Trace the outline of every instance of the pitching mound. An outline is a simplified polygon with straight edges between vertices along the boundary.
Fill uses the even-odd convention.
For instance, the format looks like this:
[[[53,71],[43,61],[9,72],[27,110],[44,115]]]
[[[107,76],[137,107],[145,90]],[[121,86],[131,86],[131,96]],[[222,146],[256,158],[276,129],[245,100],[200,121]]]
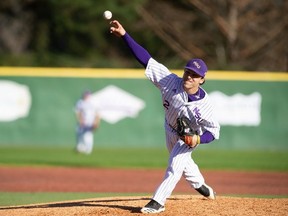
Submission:
[[[176,195],[178,196],[173,196],[166,202],[166,211],[158,214],[162,216],[182,216],[195,215],[200,216],[223,215],[231,216],[232,215],[250,216],[255,215],[273,215],[282,216],[287,215],[288,209],[288,198],[278,199],[251,198],[219,197],[215,200],[208,200],[200,196],[195,195],[191,196],[183,195]],[[73,201],[41,204],[10,207],[4,207],[0,208],[0,215],[19,216],[27,215],[32,216],[46,215],[53,216],[73,215],[76,216],[88,215],[99,216],[97,215],[116,216],[143,215],[139,209],[149,201],[149,197],[114,197],[112,198],[90,199]]]

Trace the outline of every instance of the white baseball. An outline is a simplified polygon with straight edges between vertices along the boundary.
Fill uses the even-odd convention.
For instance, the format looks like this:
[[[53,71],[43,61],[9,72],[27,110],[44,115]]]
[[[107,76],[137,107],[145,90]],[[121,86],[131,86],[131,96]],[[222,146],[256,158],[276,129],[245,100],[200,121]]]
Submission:
[[[112,12],[108,10],[107,10],[103,13],[103,17],[107,20],[110,20],[112,17]]]

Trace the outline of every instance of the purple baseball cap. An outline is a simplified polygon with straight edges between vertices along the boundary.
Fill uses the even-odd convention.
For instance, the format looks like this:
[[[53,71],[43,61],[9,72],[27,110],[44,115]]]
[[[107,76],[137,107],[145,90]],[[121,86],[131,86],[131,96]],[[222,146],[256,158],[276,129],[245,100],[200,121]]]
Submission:
[[[188,69],[193,71],[202,77],[205,77],[206,73],[207,73],[208,69],[204,61],[200,59],[192,59],[190,60],[189,60],[185,67],[185,69]]]

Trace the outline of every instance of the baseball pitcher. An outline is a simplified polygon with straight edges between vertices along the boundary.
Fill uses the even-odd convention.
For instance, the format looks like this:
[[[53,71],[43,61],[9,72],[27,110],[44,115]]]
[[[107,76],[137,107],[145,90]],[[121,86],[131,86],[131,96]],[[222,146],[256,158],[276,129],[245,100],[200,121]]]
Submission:
[[[215,199],[215,194],[213,189],[207,185],[197,165],[191,157],[191,153],[201,144],[209,143],[219,138],[220,127],[213,114],[213,108],[210,102],[209,97],[205,90],[200,87],[205,81],[205,76],[207,72],[207,67],[203,60],[199,59],[191,59],[186,65],[184,69],[183,77],[179,77],[171,72],[162,64],[158,62],[141,46],[129,35],[118,21],[115,20],[111,22],[110,32],[115,35],[122,38],[135,57],[145,68],[145,76],[160,90],[162,97],[162,102],[165,113],[165,119],[164,124],[166,135],[166,142],[167,148],[170,154],[169,159],[169,163],[163,180],[155,192],[149,203],[141,209],[141,213],[157,213],[165,211],[165,200],[169,197],[182,176],[185,178],[189,185],[205,197],[209,199]]]

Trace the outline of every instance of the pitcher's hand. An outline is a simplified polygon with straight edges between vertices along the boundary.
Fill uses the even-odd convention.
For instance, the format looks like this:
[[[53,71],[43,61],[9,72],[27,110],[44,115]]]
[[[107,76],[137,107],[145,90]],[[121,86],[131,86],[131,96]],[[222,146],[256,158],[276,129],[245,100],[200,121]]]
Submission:
[[[121,37],[125,35],[126,32],[122,25],[118,22],[120,21],[114,20],[110,22],[111,27],[110,28],[110,33],[111,33],[117,36],[117,37]]]

